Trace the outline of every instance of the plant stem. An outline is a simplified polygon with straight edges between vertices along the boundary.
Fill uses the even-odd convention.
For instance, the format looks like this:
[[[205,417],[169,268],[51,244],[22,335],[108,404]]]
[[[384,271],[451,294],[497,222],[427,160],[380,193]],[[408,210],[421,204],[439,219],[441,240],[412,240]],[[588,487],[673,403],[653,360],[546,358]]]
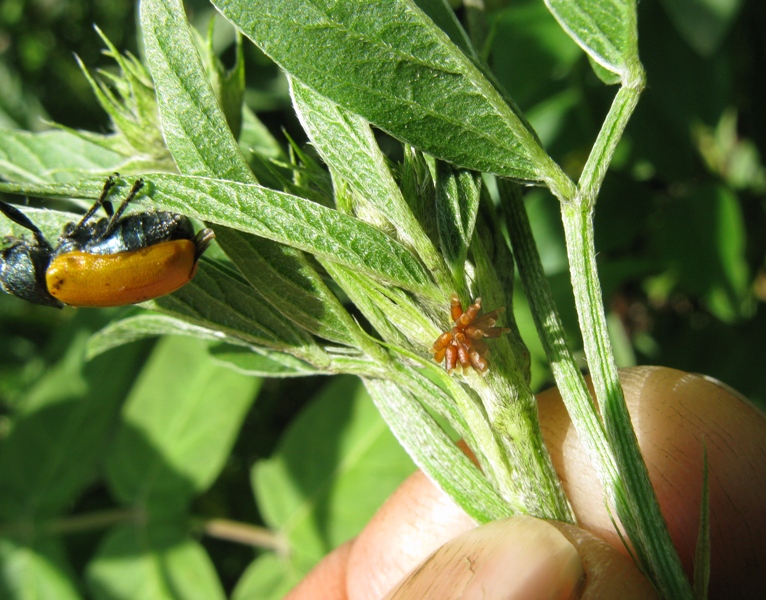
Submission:
[[[617,510],[645,567],[649,569],[655,584],[664,598],[691,598],[691,590],[662,515],[632,428],[610,342],[597,269],[593,225],[593,214],[597,195],[615,150],[636,105],[643,85],[643,74],[634,77],[635,87],[622,87],[617,94],[585,166],[575,195],[568,197],[559,196],[576,307],[585,350],[608,441],[620,474],[620,481],[616,482]],[[624,494],[620,493],[619,484],[624,488]]]
[[[117,525],[145,522],[145,516],[141,511],[134,508],[120,508],[55,519],[35,525],[7,524],[2,527],[0,533],[6,535],[25,535],[42,534],[54,536],[68,535],[108,528]],[[231,520],[214,518],[197,518],[193,520],[192,526],[212,537],[284,553],[287,551],[286,544],[277,534],[265,528]]]
[[[269,529],[245,523],[219,518],[196,519],[194,525],[207,535],[215,538],[274,551],[282,555],[286,554],[288,550],[286,541]]]
[[[473,382],[472,387],[480,396],[497,439],[505,450],[506,458],[504,466],[508,472],[503,492],[521,500],[526,509],[526,513],[542,518],[574,522],[574,517],[554,468],[540,431],[537,409],[534,396],[525,382],[504,365],[500,364],[503,358],[500,352],[494,352],[494,369],[483,379]]]
[[[644,85],[643,71],[641,70],[636,83],[636,87],[621,87],[617,93],[582,172],[578,185],[578,194],[581,202],[588,208],[592,208],[595,204],[600,188],[618,144],[637,104]]]
[[[66,517],[58,518],[42,525],[41,529],[47,532],[51,535],[65,535],[103,529],[123,523],[135,522],[136,518],[136,511],[132,509],[119,508],[119,509],[106,510]]]
[[[597,272],[593,239],[592,208],[584,208],[580,202],[561,205],[575,300],[584,346],[601,411],[607,438],[621,476],[620,480],[630,514],[625,517],[635,519],[637,539],[631,540],[651,573],[664,598],[689,598],[691,591],[679,558],[668,532],[649,478],[631,423],[611,349]],[[618,501],[617,508],[621,520],[625,523],[624,511]]]
[[[617,467],[609,450],[604,430],[582,375],[567,345],[565,331],[551,292],[532,233],[529,221],[518,185],[502,180],[499,185],[503,211],[520,277],[540,339],[567,410],[605,489],[609,493],[612,481],[617,478]]]

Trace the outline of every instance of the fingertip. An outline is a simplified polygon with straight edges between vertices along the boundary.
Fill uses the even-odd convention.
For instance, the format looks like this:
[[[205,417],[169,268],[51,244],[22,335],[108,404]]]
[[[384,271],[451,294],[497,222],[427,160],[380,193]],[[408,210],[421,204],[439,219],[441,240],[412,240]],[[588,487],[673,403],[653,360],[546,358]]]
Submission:
[[[438,598],[442,600],[515,600],[540,598],[564,600],[577,597],[584,582],[584,570],[577,551],[564,535],[547,522],[535,518],[522,516],[492,522],[464,533],[442,546],[386,596],[386,600],[412,600],[426,598]]]
[[[347,581],[348,596],[350,600],[378,600],[407,573],[437,548],[455,536],[476,526],[475,522],[445,493],[431,482],[422,472],[418,471],[409,477],[386,501],[357,538],[349,558]]]
[[[567,523],[551,522],[576,549],[580,557],[585,574],[586,586],[579,600],[601,600],[605,598],[618,598],[622,600],[647,600],[659,598],[656,591],[631,560],[601,539],[578,527]]]
[[[299,584],[288,593],[284,600],[347,600],[346,586],[348,559],[355,541],[351,540],[338,547],[326,556],[301,580]]]

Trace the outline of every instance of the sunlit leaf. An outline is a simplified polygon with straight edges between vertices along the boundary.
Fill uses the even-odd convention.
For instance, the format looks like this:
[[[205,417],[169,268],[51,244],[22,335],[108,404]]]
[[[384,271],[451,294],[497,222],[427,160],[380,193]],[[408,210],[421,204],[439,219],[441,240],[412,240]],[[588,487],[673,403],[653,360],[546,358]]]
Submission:
[[[545,0],[548,7],[564,29],[589,56],[593,61],[625,82],[630,82],[638,61],[636,0]],[[611,79],[605,83],[615,83]]]
[[[273,0],[255,5],[244,0],[219,0],[214,3],[219,10],[291,75],[338,104],[360,115],[383,130],[440,158],[476,170],[493,172],[522,180],[551,181],[561,178],[558,169],[542,149],[525,121],[469,58],[422,12],[407,0],[394,0],[384,3],[360,3],[353,0],[330,2],[315,0]],[[298,49],[312,48],[310,53]]]

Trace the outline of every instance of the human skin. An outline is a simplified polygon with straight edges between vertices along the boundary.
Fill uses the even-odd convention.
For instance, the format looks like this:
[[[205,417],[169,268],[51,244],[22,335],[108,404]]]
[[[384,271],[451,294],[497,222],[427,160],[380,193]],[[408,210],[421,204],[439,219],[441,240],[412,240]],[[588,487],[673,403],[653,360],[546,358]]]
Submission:
[[[399,600],[469,598],[619,598],[623,600],[658,597],[630,560],[606,513],[601,486],[579,442],[556,389],[538,395],[541,426],[555,466],[575,512],[580,527],[525,517],[513,518],[479,527],[420,472],[413,475],[390,497],[358,537],[332,552],[286,597],[290,600],[370,600],[385,597]],[[766,598],[766,418],[735,392],[707,378],[660,367],[639,367],[621,371],[621,378],[634,425],[661,507],[685,569],[691,573],[699,520],[703,438],[708,454],[710,501],[711,561],[710,598]]]

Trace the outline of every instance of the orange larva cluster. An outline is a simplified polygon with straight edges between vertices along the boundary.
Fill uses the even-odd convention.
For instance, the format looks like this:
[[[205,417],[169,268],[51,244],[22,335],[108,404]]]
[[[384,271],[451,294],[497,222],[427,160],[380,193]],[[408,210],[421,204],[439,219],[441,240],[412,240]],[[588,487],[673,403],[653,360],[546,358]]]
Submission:
[[[451,330],[440,335],[433,345],[434,360],[438,363],[444,362],[446,371],[450,372],[456,368],[458,363],[464,370],[472,366],[477,373],[484,374],[488,368],[487,356],[489,352],[489,348],[482,338],[497,338],[511,329],[494,326],[499,316],[505,309],[501,308],[481,315],[481,298],[477,298],[464,312],[457,294],[453,294],[450,299],[451,305],[451,316],[455,324]]]

